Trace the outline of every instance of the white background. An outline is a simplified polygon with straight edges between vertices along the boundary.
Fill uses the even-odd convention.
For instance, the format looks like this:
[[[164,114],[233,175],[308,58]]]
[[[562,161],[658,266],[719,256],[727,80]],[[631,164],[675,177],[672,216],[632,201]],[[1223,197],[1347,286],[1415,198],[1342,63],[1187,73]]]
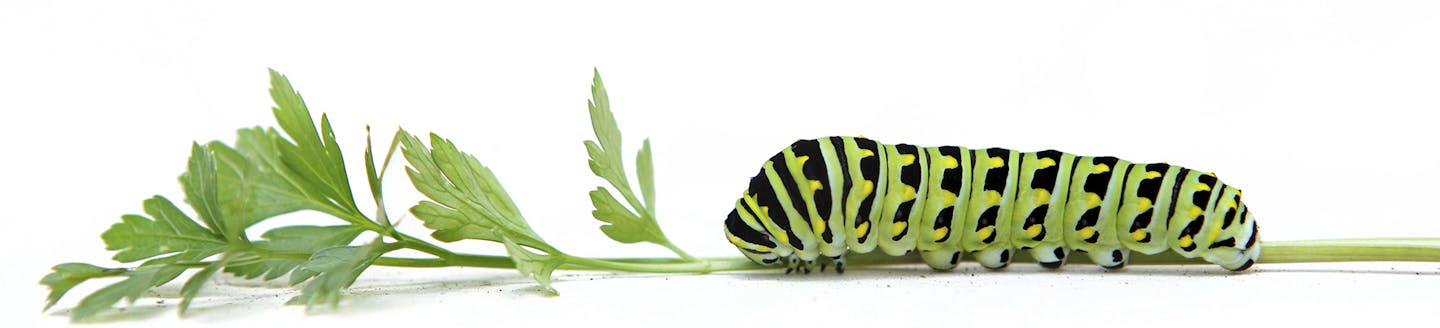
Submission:
[[[1113,155],[1140,162],[1164,161],[1213,172],[1244,191],[1267,240],[1355,237],[1440,237],[1440,221],[1433,210],[1440,181],[1436,112],[1440,105],[1440,4],[1432,1],[1054,1],[936,6],[742,2],[707,5],[550,3],[511,7],[456,4],[329,4],[57,3],[5,2],[0,10],[0,205],[4,316],[25,326],[66,324],[64,313],[97,284],[82,285],[50,312],[41,313],[45,289],[36,283],[52,264],[75,261],[114,265],[97,235],[154,193],[181,199],[175,177],[182,171],[191,140],[232,140],[235,128],[271,124],[265,67],[287,73],[314,112],[330,114],[354,177],[359,177],[366,123],[384,144],[396,127],[445,135],[493,168],[534,227],[561,250],[585,256],[667,256],[660,247],[614,244],[598,232],[585,193],[601,181],[588,175],[581,141],[591,137],[585,107],[593,67],[602,72],[630,152],[647,136],[654,145],[661,225],[680,246],[702,256],[739,256],[721,237],[722,217],[763,159],[795,139],[832,135],[863,135],[889,142],[1037,150],[1051,148],[1087,155]],[[1262,265],[1257,272],[1233,275],[1212,266],[1173,268],[1133,267],[1117,274],[1078,264],[1055,273],[1020,264],[1007,271],[989,271],[970,264],[947,274],[911,267],[798,277],[769,272],[676,276],[561,272],[557,277],[560,297],[542,297],[512,270],[376,268],[362,277],[340,310],[315,313],[280,305],[296,292],[223,276],[205,293],[189,319],[175,317],[176,298],[146,298],[114,318],[117,325],[391,324],[429,320],[477,326],[615,323],[745,325],[935,322],[951,325],[1058,323],[1081,326],[1305,321],[1343,323],[1431,321],[1440,283],[1437,264]],[[386,181],[395,215],[418,200],[401,173]],[[336,223],[313,214],[277,218],[278,223]],[[473,253],[498,251],[482,242],[446,245]],[[419,236],[427,233],[412,216],[402,226]],[[173,285],[156,295],[174,297]]]

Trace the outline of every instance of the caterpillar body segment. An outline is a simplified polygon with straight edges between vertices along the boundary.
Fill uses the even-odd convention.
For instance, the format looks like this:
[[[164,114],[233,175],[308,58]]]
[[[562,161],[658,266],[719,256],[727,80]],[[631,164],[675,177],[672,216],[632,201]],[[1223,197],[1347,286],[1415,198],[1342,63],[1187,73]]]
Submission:
[[[918,251],[928,265],[939,270],[953,269],[967,253],[983,266],[995,269],[1007,267],[1016,251],[1026,251],[1044,267],[1059,268],[1073,250],[1087,254],[1093,262],[1111,270],[1123,267],[1133,251],[1148,255],[1170,250],[1189,258],[1199,257],[1230,270],[1247,270],[1259,256],[1257,228],[1239,190],[1220,181],[1213,174],[1162,163],[1133,163],[1113,157],[1080,156],[1056,151],[1022,152],[999,148],[973,149],[952,146],[922,147],[905,144],[884,144],[862,137],[829,137],[797,141],[766,161],[725,221],[727,239],[758,264],[786,264],[791,270],[810,271],[818,262],[822,271],[830,262],[842,273],[846,252],[868,253],[877,250],[893,256]]]
[[[1062,165],[1066,163],[1074,163],[1077,156],[1053,150],[1046,150],[1041,152],[1025,153],[1021,159],[1018,192],[1014,205],[1011,228],[1013,246],[1026,250],[1042,266],[1049,268],[1059,268],[1064,262],[1070,250],[1065,243],[1062,218],[1069,195],[1066,191],[1069,189],[1073,165]]]

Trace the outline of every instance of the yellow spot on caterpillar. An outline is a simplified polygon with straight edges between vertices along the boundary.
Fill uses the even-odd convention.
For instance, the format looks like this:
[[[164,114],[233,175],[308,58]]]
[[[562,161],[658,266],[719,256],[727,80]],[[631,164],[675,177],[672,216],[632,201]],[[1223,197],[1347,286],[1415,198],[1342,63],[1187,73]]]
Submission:
[[[982,228],[977,231],[977,236],[979,240],[984,240],[990,238],[993,233],[995,228],[992,226],[987,226]]]
[[[760,245],[755,245],[754,249],[755,251],[765,253],[770,252],[773,250],[771,248],[766,246]]]
[[[907,223],[905,220],[900,222],[895,222],[892,228],[892,236],[898,236],[902,233],[906,231]]]
[[[1210,231],[1210,233],[1207,239],[1209,244],[1213,244],[1218,238],[1220,236],[1221,230],[1218,224]]]
[[[956,203],[957,199],[956,195],[948,191],[942,190],[940,196],[942,206],[947,207],[952,206]]]
[[[760,215],[765,218],[768,219],[772,219],[772,218],[769,214],[769,206],[759,206]]]
[[[905,185],[903,191],[901,200],[904,201],[915,199],[917,192],[915,188],[911,186]]]
[[[1211,187],[1202,183],[1198,183],[1200,184],[1196,184],[1195,189],[1198,191],[1212,191]]]
[[[812,225],[812,229],[816,235],[820,235],[824,233],[827,227],[824,221],[817,218],[813,218],[811,223]]]
[[[798,156],[794,159],[798,167],[804,167],[804,164],[808,161],[810,157],[808,156]]]
[[[1203,213],[1203,210],[1198,207],[1192,206],[1188,209],[1188,214],[1191,220],[1199,218]]]
[[[1088,239],[1095,235],[1096,231],[1093,227],[1084,227],[1077,232],[1079,232],[1079,236],[1083,239]]]
[[[860,158],[870,157],[875,155],[876,154],[872,151],[868,149],[861,149],[860,152]]]
[[[1098,174],[1108,172],[1110,171],[1110,167],[1105,164],[1101,163],[1099,164],[1095,164],[1092,168],[1092,174]]]
[[[780,244],[784,244],[788,245],[789,243],[788,234],[784,233],[780,233],[782,234],[775,234],[775,236],[780,242]]]
[[[1227,200],[1224,204],[1225,207],[1230,208],[1236,208],[1238,205],[1233,199],[1231,200]]]
[[[996,157],[990,157],[988,160],[988,164],[990,168],[1001,168],[1005,166],[1005,162],[1004,158]]]
[[[1143,197],[1137,197],[1136,203],[1135,207],[1138,212],[1143,212],[1152,208],[1153,204],[1149,198]]]
[[[862,236],[867,236],[868,230],[870,226],[870,222],[864,222],[859,225],[855,229],[857,237]]]
[[[1144,177],[1144,179],[1150,179],[1157,178],[1162,176],[1164,175],[1160,172],[1154,171],[1147,171]]]
[[[1038,236],[1043,230],[1042,225],[1038,224],[1033,224],[1025,230],[1028,238],[1032,239]]]
[[[1102,199],[1095,193],[1086,193],[1086,209],[1093,208],[1097,206],[1101,203]]]
[[[1038,164],[1037,165],[1037,169],[1043,169],[1051,167],[1056,165],[1056,163],[1053,159],[1049,158],[1042,158]]]
[[[810,180],[809,186],[812,192],[815,191],[823,189],[823,185],[821,181],[815,180]]]
[[[874,190],[874,182],[869,180],[865,180],[861,185],[861,190],[859,194],[862,197],[870,195]]]
[[[986,200],[986,204],[993,206],[1000,204],[1001,195],[999,192],[991,190],[986,190],[985,193]]]
[[[1193,243],[1191,236],[1187,235],[1183,235],[1178,240],[1176,245],[1183,248],[1191,246]]]
[[[940,228],[935,230],[933,237],[933,240],[938,241],[943,239],[947,236],[948,236],[949,231],[948,227],[942,227]]]
[[[899,160],[901,165],[904,166],[911,165],[915,163],[916,157],[915,155],[909,154],[903,154],[905,155],[901,155],[900,160]]]
[[[1045,189],[1035,189],[1034,193],[1035,197],[1034,201],[1035,205],[1042,205],[1048,203],[1051,197],[1051,195],[1049,191]]]
[[[952,156],[942,156],[940,163],[942,168],[949,169],[953,169],[959,166],[958,161]]]
[[[1134,240],[1137,241],[1143,240],[1146,236],[1147,235],[1146,231],[1142,230],[1134,230],[1131,235]]]

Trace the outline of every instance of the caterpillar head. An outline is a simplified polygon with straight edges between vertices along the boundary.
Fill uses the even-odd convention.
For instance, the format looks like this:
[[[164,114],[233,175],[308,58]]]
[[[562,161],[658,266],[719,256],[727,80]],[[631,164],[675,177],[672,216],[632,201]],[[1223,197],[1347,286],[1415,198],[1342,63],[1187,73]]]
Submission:
[[[1221,243],[1212,243],[1211,248],[1203,256],[1205,260],[1219,265],[1229,270],[1240,271],[1248,269],[1259,259],[1260,253],[1258,226],[1253,215],[1241,199],[1239,190],[1234,190],[1232,199],[1234,203],[1226,205],[1222,220],[1231,223],[1221,235],[1225,237]],[[1231,194],[1231,188],[1227,188],[1227,194]]]
[[[781,255],[776,253],[777,244],[759,225],[759,223],[742,217],[737,208],[731,211],[725,221],[725,233],[729,241],[734,245],[748,258],[756,263],[764,265],[771,265],[778,264]]]

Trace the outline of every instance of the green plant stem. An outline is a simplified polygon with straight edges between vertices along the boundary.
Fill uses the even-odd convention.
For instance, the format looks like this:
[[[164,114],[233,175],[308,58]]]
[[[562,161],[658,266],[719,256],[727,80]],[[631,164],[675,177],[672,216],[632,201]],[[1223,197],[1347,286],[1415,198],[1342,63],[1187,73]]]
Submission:
[[[1262,255],[1258,264],[1322,262],[1389,261],[1440,262],[1440,239],[1338,239],[1325,240],[1261,242]],[[696,273],[752,270],[772,268],[755,264],[743,257],[698,258],[694,260],[659,258],[620,258],[594,259],[565,255],[567,264],[560,269],[670,273]],[[513,262],[506,256],[474,255],[453,253],[443,258],[425,259],[383,257],[376,261],[376,265],[402,267],[445,267],[514,268]],[[849,255],[847,267],[858,267],[921,263],[918,256],[893,257],[872,253]],[[1160,254],[1134,256],[1129,263],[1136,265],[1171,265],[1208,264],[1201,258],[1187,258],[1170,252]],[[1032,263],[1036,261],[1022,253],[1013,260],[1018,263]],[[1088,262],[1084,256],[1075,256],[1071,261],[1081,263]]]
[[[1296,263],[1374,261],[1433,262],[1440,261],[1440,238],[1373,238],[1369,239],[1342,239],[1262,242],[1261,263]]]
[[[1440,262],[1440,238],[1421,239],[1382,238],[1378,239],[1343,239],[1261,242],[1262,256],[1258,262],[1262,264],[1291,263],[1386,261],[1423,262]],[[563,255],[567,263],[559,268],[566,270],[646,272],[651,273],[698,273],[774,269],[778,267],[758,265],[743,257],[718,257],[689,260],[670,258],[588,258]],[[506,256],[453,253],[425,243],[402,241],[386,248],[412,248],[438,257],[428,258],[380,257],[373,264],[379,266],[421,268],[458,267],[513,269],[516,265]],[[848,257],[847,267],[854,268],[923,263],[916,255],[895,257],[876,253],[852,254]],[[1187,258],[1171,252],[1154,255],[1135,255],[1129,262],[1133,265],[1185,265],[1208,264],[1201,258]],[[309,259],[308,254],[263,253],[265,258]],[[1014,259],[1014,263],[1031,263],[1036,262],[1022,251]],[[212,262],[189,262],[173,264],[190,267],[204,267]],[[1089,263],[1085,256],[1073,256],[1071,263]]]

